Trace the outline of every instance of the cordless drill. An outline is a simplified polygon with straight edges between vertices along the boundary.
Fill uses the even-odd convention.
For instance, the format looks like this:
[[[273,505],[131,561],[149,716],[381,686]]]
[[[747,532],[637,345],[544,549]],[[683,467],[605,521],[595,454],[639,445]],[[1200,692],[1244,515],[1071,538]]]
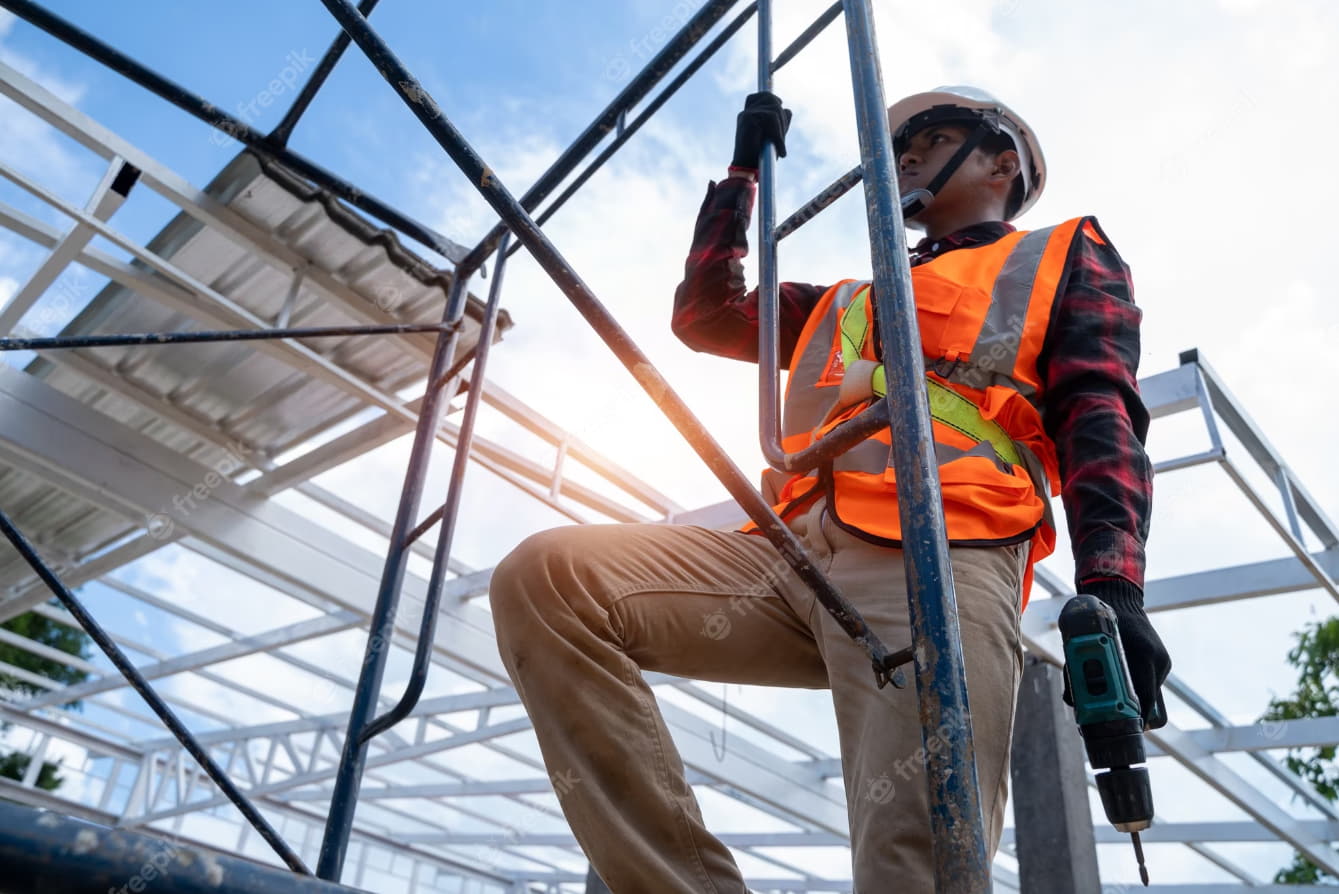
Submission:
[[[1143,885],[1150,884],[1138,832],[1150,827],[1154,812],[1148,769],[1140,765],[1146,761],[1141,707],[1128,672],[1114,611],[1102,601],[1088,594],[1071,597],[1060,613],[1058,625],[1062,635],[1067,688],[1092,769],[1097,770],[1096,783],[1107,818],[1118,831],[1131,833]],[[1157,728],[1165,724],[1165,707],[1160,692],[1148,727]]]

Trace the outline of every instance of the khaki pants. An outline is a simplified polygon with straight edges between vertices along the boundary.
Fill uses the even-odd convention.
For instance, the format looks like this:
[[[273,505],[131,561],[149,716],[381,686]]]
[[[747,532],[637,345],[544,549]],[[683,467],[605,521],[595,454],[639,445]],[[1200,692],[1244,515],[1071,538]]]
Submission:
[[[499,565],[491,581],[491,601],[501,655],[532,721],[566,819],[595,869],[615,894],[743,894],[746,890],[733,856],[706,828],[673,741],[641,670],[705,680],[833,690],[850,820],[855,894],[930,894],[934,891],[927,794],[915,682],[903,690],[877,688],[867,655],[849,639],[764,537],[690,527],[658,525],[566,526],[528,537]],[[1007,795],[1009,745],[1023,657],[1017,617],[1027,544],[1012,547],[951,549],[988,846],[993,855],[1000,838]],[[902,553],[867,544],[836,527],[818,506],[791,524],[819,565],[891,649],[910,642]]]

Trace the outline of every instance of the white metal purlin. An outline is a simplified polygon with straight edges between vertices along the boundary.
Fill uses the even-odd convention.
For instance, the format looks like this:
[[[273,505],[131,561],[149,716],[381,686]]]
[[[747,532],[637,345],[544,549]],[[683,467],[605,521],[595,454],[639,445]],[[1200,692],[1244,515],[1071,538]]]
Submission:
[[[309,263],[280,240],[191,185],[174,172],[12,68],[0,63],[0,93],[11,98],[47,123],[106,159],[124,156],[142,171],[144,184],[205,225],[228,235],[278,270],[302,269],[306,281],[328,300],[364,323],[397,321],[391,314],[378,312],[337,279]],[[608,461],[492,383],[485,384],[485,401],[554,445],[567,440],[573,456],[634,497],[659,511],[662,517],[681,510],[672,500]],[[410,339],[410,347],[426,361],[431,351],[421,339]],[[188,289],[216,301],[223,296],[214,296],[188,285]],[[262,329],[266,322],[258,319],[248,322]],[[79,220],[75,226],[93,226],[89,221]],[[133,254],[134,244],[121,245]],[[69,214],[75,210],[67,206],[59,208]],[[412,424],[412,416],[400,415]]]
[[[52,127],[104,159],[123,158],[141,172],[143,184],[203,224],[246,246],[257,257],[276,269],[287,271],[305,268],[308,261],[293,248],[198,188],[151,156],[11,67],[0,62],[0,94],[12,100]],[[320,269],[307,269],[307,285],[362,323],[385,323],[398,322],[393,315],[380,310],[356,294],[346,285]],[[426,362],[431,349],[421,338],[404,337],[410,350],[420,353]]]
[[[94,229],[77,221],[55,244],[46,258],[23,285],[13,294],[0,313],[0,332],[9,333],[17,330],[21,320],[87,245],[95,234]],[[106,223],[125,201],[127,193],[113,188],[126,164],[119,157],[113,156],[106,172],[87,203],[85,211],[93,218]]]

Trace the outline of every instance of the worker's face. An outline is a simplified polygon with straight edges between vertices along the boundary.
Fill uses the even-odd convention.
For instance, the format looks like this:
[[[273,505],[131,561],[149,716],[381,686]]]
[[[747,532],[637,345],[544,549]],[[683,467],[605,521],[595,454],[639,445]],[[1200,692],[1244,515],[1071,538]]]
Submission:
[[[907,220],[913,227],[928,229],[931,220],[978,218],[975,222],[1002,218],[1002,202],[1007,195],[1007,187],[1017,172],[1017,153],[1011,151],[992,156],[977,148],[963,162],[936,194],[932,203]],[[906,149],[898,158],[900,192],[905,194],[915,189],[927,187],[968,138],[970,131],[966,126],[945,124],[925,128],[911,136]]]

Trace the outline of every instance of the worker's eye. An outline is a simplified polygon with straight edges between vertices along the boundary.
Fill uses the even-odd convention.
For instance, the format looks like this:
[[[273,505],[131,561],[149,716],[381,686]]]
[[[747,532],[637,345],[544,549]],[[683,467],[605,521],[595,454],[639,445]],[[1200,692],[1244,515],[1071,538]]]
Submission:
[[[930,136],[930,144],[934,145],[942,141],[947,141],[949,138],[947,134],[940,132],[936,132]]]

